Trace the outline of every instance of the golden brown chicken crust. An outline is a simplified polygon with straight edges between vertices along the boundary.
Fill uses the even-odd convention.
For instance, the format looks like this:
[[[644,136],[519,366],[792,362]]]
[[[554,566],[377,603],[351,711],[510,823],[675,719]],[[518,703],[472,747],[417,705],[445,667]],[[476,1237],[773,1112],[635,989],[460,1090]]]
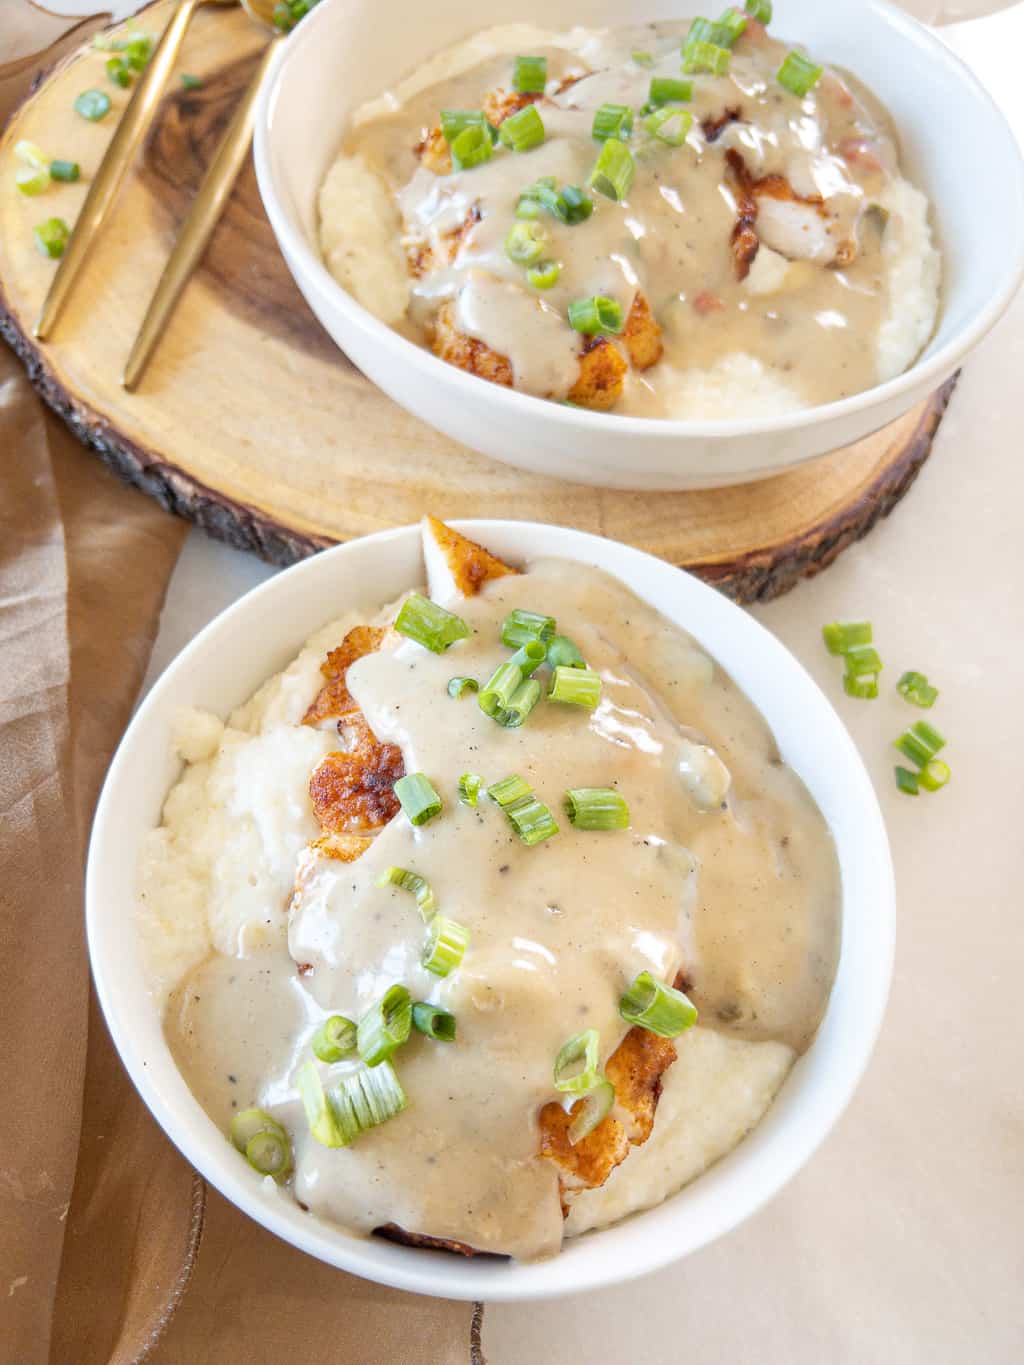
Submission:
[[[654,318],[647,300],[643,293],[638,291],[635,296],[622,333],[622,338],[633,366],[641,370],[649,368],[658,362],[663,354],[662,329]]]
[[[518,574],[518,570],[500,560],[485,548],[459,533],[438,519],[428,515],[425,519],[434,540],[444,557],[456,586],[462,595],[469,597],[477,595],[483,583],[500,577]]]
[[[453,306],[450,302],[443,305],[434,320],[432,347],[435,354],[445,361],[481,378],[506,387],[513,387],[513,376],[511,365],[507,358],[494,351],[484,343],[461,332],[454,325]]]
[[[485,116],[492,125],[499,127],[508,118],[530,104],[545,101],[541,93],[508,92],[500,88],[490,92],[485,96],[482,107]]]
[[[756,231],[757,203],[753,193],[753,183],[742,156],[733,148],[726,150],[725,158],[728,169],[730,183],[735,197],[737,218],[730,236],[730,246],[736,278],[742,282],[746,277],[761,245]]]
[[[605,412],[613,407],[621,396],[628,366],[619,349],[605,337],[586,337],[580,357],[579,377],[567,396],[570,401],[582,407]]]
[[[435,1237],[425,1234],[409,1232],[393,1222],[374,1228],[374,1234],[387,1240],[404,1245],[435,1250],[441,1250],[466,1257],[472,1257],[490,1254],[479,1251],[468,1244],[451,1239]]]
[[[450,174],[453,168],[449,146],[444,136],[441,126],[437,124],[428,129],[424,136],[414,148],[414,152],[423,167],[438,176]]]
[[[369,848],[373,841],[370,837],[351,834],[332,833],[313,840],[307,847],[316,854],[334,860],[350,863],[354,862]]]
[[[358,706],[348,690],[346,679],[348,667],[358,659],[378,650],[385,633],[385,628],[359,624],[348,632],[339,646],[329,652],[319,669],[327,681],[307,710],[303,718],[303,724],[314,725],[323,720],[340,719],[357,710]]]
[[[348,834],[379,830],[390,821],[399,810],[399,803],[392,790],[395,782],[405,774],[402,752],[397,746],[379,743],[360,712],[353,712],[346,723],[354,739],[352,747],[345,751],[336,751],[326,754],[311,776],[309,790],[315,816],[324,834]]]

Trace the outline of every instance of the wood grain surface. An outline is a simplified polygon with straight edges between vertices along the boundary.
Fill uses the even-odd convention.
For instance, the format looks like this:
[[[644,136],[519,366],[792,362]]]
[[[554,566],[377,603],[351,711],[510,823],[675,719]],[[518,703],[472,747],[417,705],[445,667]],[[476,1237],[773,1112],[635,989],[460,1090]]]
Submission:
[[[231,543],[283,565],[339,540],[413,520],[428,510],[447,517],[510,516],[577,526],[629,542],[693,570],[741,602],[769,598],[822,569],[900,501],[927,456],[953,383],[891,426],[856,445],[768,481],[727,489],[675,494],[634,493],[584,487],[525,473],[488,460],[436,433],[388,400],[338,351],[309,311],[286,269],[261,206],[250,161],[137,395],[123,393],[118,376],[171,243],[266,36],[239,11],[201,10],[193,21],[179,68],[203,79],[201,90],[170,89],[138,162],[128,177],[81,287],[49,344],[35,344],[30,330],[55,268],[33,246],[33,224],[54,215],[72,222],[128,94],[106,80],[103,53],[84,48],[56,65],[12,118],[0,142],[0,331],[22,358],[42,396],[107,463],[176,512]],[[54,156],[80,161],[84,180],[29,199],[14,192],[13,144],[26,137]],[[92,86],[106,90],[115,106],[101,123],[86,123],[72,109],[77,93]],[[140,29],[158,34],[168,18],[170,0],[156,0],[137,21]]]

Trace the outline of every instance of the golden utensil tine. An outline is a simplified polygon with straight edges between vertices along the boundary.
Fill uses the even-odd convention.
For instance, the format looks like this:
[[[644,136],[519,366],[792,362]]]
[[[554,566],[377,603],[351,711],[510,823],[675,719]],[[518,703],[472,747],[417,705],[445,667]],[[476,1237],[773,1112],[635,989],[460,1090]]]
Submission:
[[[157,285],[122,375],[122,385],[130,392],[135,390],[183,289],[207,244],[247,155],[253,134],[256,101],[262,80],[279,39],[272,39],[268,44],[211,162]]]
[[[137,148],[151,121],[174,65],[192,15],[204,0],[180,0],[151,59],[142,73],[94,178],[34,328],[34,337],[45,341],[60,315]]]

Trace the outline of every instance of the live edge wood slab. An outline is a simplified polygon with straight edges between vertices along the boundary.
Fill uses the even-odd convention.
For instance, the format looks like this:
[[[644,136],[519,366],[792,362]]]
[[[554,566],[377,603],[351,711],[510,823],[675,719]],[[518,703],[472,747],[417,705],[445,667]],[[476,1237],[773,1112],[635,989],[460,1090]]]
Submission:
[[[31,329],[55,267],[34,247],[33,225],[53,215],[72,222],[128,95],[106,79],[103,53],[85,46],[40,78],[31,97],[15,112],[0,141],[0,332],[20,356],[42,397],[105,462],[168,508],[230,543],[285,565],[339,540],[415,520],[426,510],[447,518],[501,516],[568,524],[627,541],[696,572],[740,602],[769,599],[822,569],[901,500],[926,458],[955,381],[882,432],[810,465],[757,484],[696,493],[626,493],[567,484],[504,467],[451,442],[392,404],[332,345],[293,285],[261,206],[252,166],[247,166],[138,394],[127,395],[118,383],[125,358],[180,223],[266,36],[239,10],[202,9],[194,18],[179,69],[202,79],[201,89],[170,88],[143,152],[128,177],[83,281],[49,344],[35,343]],[[23,138],[82,166],[82,180],[28,199],[14,190],[14,143]],[[106,90],[114,107],[103,121],[89,124],[73,111],[74,98],[90,86]],[[170,0],[156,0],[136,22],[141,31],[159,33],[168,19]]]

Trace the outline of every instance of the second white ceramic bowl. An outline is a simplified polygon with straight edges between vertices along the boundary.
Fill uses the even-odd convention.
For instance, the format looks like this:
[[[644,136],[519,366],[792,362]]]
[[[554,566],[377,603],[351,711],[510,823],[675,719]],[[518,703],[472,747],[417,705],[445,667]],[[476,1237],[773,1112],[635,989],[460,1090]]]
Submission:
[[[511,563],[549,555],[594,564],[612,573],[675,623],[692,633],[758,706],[775,734],[782,754],[804,780],[834,833],[842,880],[842,945],[833,992],[817,1038],[797,1063],[763,1122],[731,1154],[663,1205],[604,1230],[574,1239],[553,1259],[533,1264],[462,1258],[355,1236],[305,1214],[285,1191],[266,1190],[189,1091],[164,1040],[160,1017],[144,981],[134,923],[136,867],[141,841],[160,821],[164,798],[180,772],[172,747],[178,708],[196,705],[225,716],[293,658],[309,633],[354,607],[375,608],[423,580],[419,528],[409,527],[344,544],[285,571],[223,612],[175,659],[140,707],[112,763],[96,814],[87,871],[87,918],[90,955],[99,998],[122,1061],[153,1115],[192,1164],[232,1202],[283,1239],[333,1265],[391,1286],[441,1297],[497,1301],[545,1297],[598,1288],[654,1270],[699,1248],[747,1218],[802,1166],[836,1121],[858,1083],[881,1023],[891,974],[894,908],[892,872],[884,827],[872,787],[853,743],[827,700],[797,661],[751,617],[700,581],[635,549],[580,532],[528,523],[483,521],[453,523]]]

